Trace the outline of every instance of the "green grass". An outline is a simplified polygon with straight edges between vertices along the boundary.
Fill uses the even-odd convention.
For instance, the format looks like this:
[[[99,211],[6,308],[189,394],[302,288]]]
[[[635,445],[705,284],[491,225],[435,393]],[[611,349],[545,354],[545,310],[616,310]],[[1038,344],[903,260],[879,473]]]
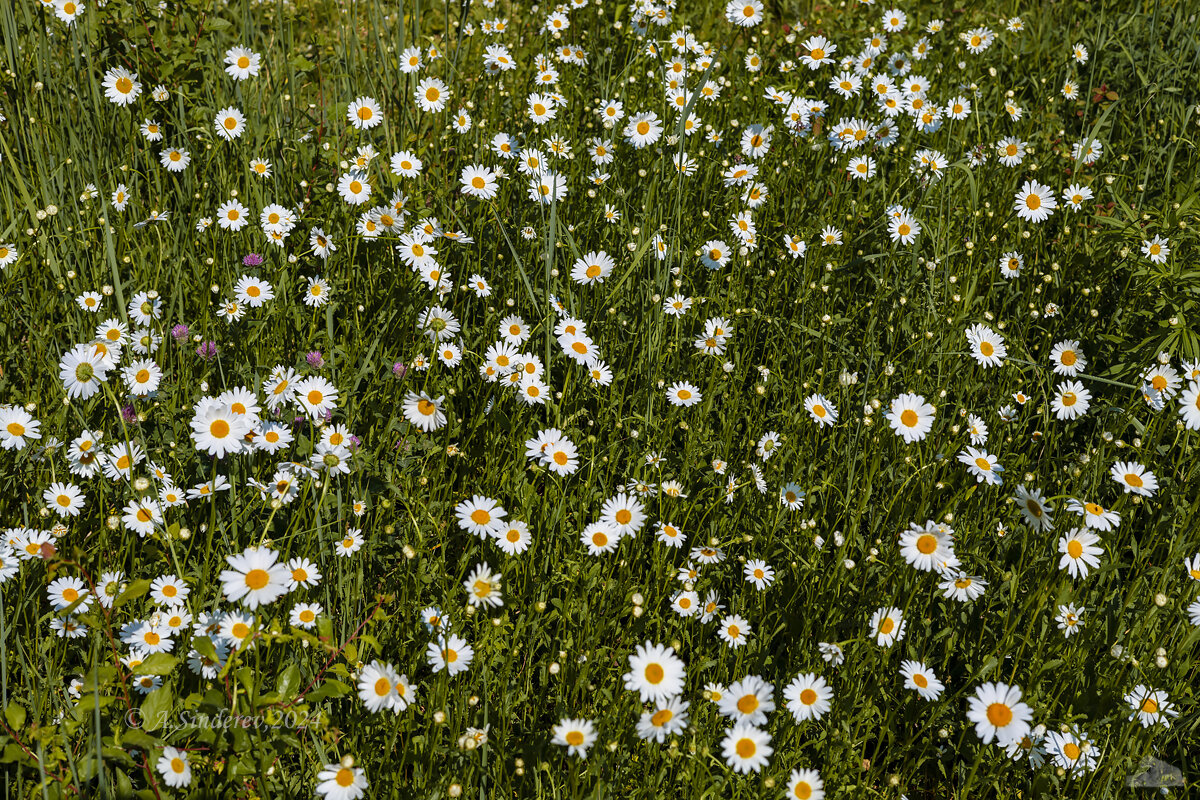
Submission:
[[[1200,788],[1199,639],[1187,610],[1198,594],[1183,561],[1200,551],[1197,433],[1183,427],[1178,394],[1156,413],[1141,398],[1142,375],[1164,351],[1177,371],[1200,358],[1200,272],[1196,271],[1200,49],[1190,4],[1071,3],[956,9],[934,3],[904,4],[909,26],[890,37],[889,52],[908,50],[935,16],[947,21],[914,71],[929,77],[933,102],[969,96],[974,113],[926,134],[901,117],[896,144],[837,154],[825,136],[839,117],[883,118],[868,97],[839,98],[826,87],[836,64],[812,73],[797,60],[802,40],[822,32],[850,55],[879,23],[884,6],[769,3],[762,26],[737,30],[716,3],[680,3],[653,56],[622,3],[575,9],[561,41],[540,31],[550,7],[364,2],[91,4],[70,30],[34,0],[0,6],[0,243],[15,243],[20,258],[0,273],[0,403],[32,407],[43,438],[22,450],[0,450],[0,526],[50,530],[43,490],[57,480],[79,484],[88,502],[44,556],[25,560],[0,589],[0,781],[8,797],[311,797],[321,767],[351,755],[370,781],[369,797],[782,797],[793,768],[820,769],[828,797],[1129,796],[1124,783],[1148,754],[1183,770],[1174,798]],[[214,459],[195,450],[190,425],[199,398],[242,385],[258,391],[276,364],[329,379],[340,391],[334,419],[360,438],[348,476],[304,481],[296,501],[273,509],[247,481],[270,481],[283,452]],[[172,573],[188,581],[191,613],[238,610],[221,595],[226,558],[256,544],[318,564],[324,580],[259,609],[260,638],[209,681],[187,669],[188,637],[141,669],[161,673],[163,689],[138,694],[119,629],[154,612],[148,581]],[[66,403],[58,360],[110,316],[128,322],[128,299],[153,288],[162,298],[161,386],[153,398],[131,399],[115,369],[100,394]],[[990,680],[1020,685],[1036,724],[1085,732],[1102,754],[1094,770],[1078,775],[1016,761],[980,741],[966,715],[968,697]],[[65,447],[86,428],[136,443],[185,490],[221,474],[232,489],[173,509],[146,539],[121,524],[122,508],[151,485],[70,475]],[[661,746],[634,734],[644,704],[622,684],[630,653],[646,640],[673,646],[686,663],[691,725]],[[413,223],[429,216],[476,241],[434,245],[456,288],[440,301],[396,255],[394,233],[369,242],[354,231],[361,211],[405,191]],[[775,753],[763,772],[737,776],[720,754],[728,723],[702,692],[751,674],[773,682],[779,707],[767,723]],[[758,163],[770,198],[754,214],[759,247],[712,271],[698,257],[707,239],[734,242],[727,220],[747,206],[721,181],[747,124],[774,124],[772,148]],[[692,107],[725,141],[681,138],[660,87],[668,35],[687,24],[718,62],[688,79],[724,81],[720,100]],[[925,519],[950,522],[964,570],[989,584],[979,600],[958,604],[899,555],[898,534]],[[523,316],[553,396],[533,407],[477,371],[507,314]],[[579,534],[626,483],[679,481],[687,498],[646,497],[647,527],[606,556],[588,556]],[[754,626],[745,648],[725,647],[712,623],[678,617],[669,607],[692,545],[720,546],[727,560],[702,570],[697,585]],[[488,146],[500,130],[531,143],[560,134],[575,154],[554,164],[570,185],[566,200],[542,207],[527,199],[525,178]],[[86,637],[58,638],[45,587],[63,575],[92,581],[120,569],[128,584],[115,609],[82,611]],[[1119,511],[1099,568],[1077,581],[1058,569],[1058,537],[1082,522],[1065,507],[1074,497]],[[496,499],[534,534],[530,550],[514,557],[460,529],[453,508],[476,493]],[[1055,420],[1050,349],[1062,339],[1080,340],[1092,409],[1077,421]],[[537,55],[565,42],[585,48],[587,66],[554,64],[567,105],[539,129],[525,113]],[[611,387],[595,386],[555,343],[551,294],[584,323],[614,375]],[[417,702],[400,713],[368,714],[354,689],[357,671],[375,659],[390,663],[417,687]],[[434,355],[416,320],[439,303],[462,322],[463,364],[395,375],[392,364]],[[476,652],[469,671],[451,678],[429,668],[421,609],[439,605]],[[1012,196],[1032,177],[1059,192],[1074,181],[1091,186],[1095,200],[1036,225],[1016,218]],[[615,98],[667,121],[659,143],[638,151],[599,123],[598,102]],[[819,673],[835,691],[829,714],[797,726],[783,706],[782,688],[799,672]],[[977,483],[955,457],[969,444],[967,413],[982,416],[1005,474],[1002,487]],[[893,397],[918,392],[938,408],[930,436],[905,445],[883,418]],[[768,85],[830,103],[818,134],[793,137],[765,93]],[[525,441],[555,426],[579,448],[579,471],[561,478],[525,459]],[[1168,728],[1131,723],[1124,695],[1139,683],[1166,691],[1179,714]],[[231,325],[216,314],[244,273],[270,281],[276,299]],[[333,189],[359,145],[373,145],[371,203],[351,208]],[[462,581],[479,562],[503,573],[503,607],[469,613]],[[447,426],[426,434],[406,421],[400,402],[409,390],[446,398]],[[986,371],[970,358],[963,331],[979,322],[1004,335],[1006,364]],[[551,728],[566,717],[593,719],[600,735],[584,760],[551,743]],[[1053,533],[1027,528],[1012,498],[1018,485],[1037,488],[1056,505]],[[459,193],[461,168],[478,162],[510,173],[490,203]],[[1153,498],[1124,494],[1108,473],[1115,460],[1143,463],[1161,484]],[[256,215],[272,201],[298,211],[299,223],[281,249],[266,243]],[[922,659],[947,686],[930,704],[902,687],[901,660]],[[154,766],[165,744],[188,750],[193,779],[187,791],[168,788]],[[901,607],[908,634],[892,648],[877,647],[866,626],[877,607]],[[137,72],[143,95],[128,109],[107,101],[100,80],[115,65]],[[242,232],[195,228],[234,192],[255,217]],[[601,249],[617,261],[605,283],[582,287],[569,278],[576,258]],[[223,72],[224,51],[238,44],[263,55],[258,77],[237,83]],[[424,75],[441,77],[453,92],[445,112],[420,112],[412,94]],[[362,132],[346,123],[346,103],[366,94],[382,104],[384,124]],[[718,315],[733,326],[725,357],[700,356],[693,342]],[[890,242],[884,209],[909,208],[923,229],[912,246]],[[306,725],[187,726],[201,714],[267,720],[287,711]],[[214,136],[213,115],[231,104],[247,115],[247,131],[232,143]],[[609,181],[591,185],[590,137],[615,140]],[[482,72],[484,46],[506,43],[519,67],[494,79]],[[946,155],[944,177],[927,183],[908,168],[923,147]],[[410,44],[443,51],[416,76],[399,72],[398,53]],[[760,593],[742,578],[742,562],[759,557],[776,569],[775,583]],[[818,391],[839,409],[837,425],[819,429],[802,404]],[[1024,164],[1002,167],[993,145],[1007,135],[1029,143]],[[287,612],[301,600],[326,610],[311,633],[290,626]],[[403,148],[425,161],[420,178],[398,179],[386,161]],[[663,391],[686,379],[704,393],[697,407],[671,407]],[[1054,618],[1064,603],[1086,607],[1082,631],[1065,639]],[[971,56],[957,34],[985,24],[997,33],[991,48]],[[328,279],[332,302],[315,310],[300,302],[308,277]],[[681,551],[655,541],[653,522],[670,520],[689,536]],[[193,162],[180,174],[158,164],[162,146],[185,146]],[[867,152],[878,162],[874,180],[850,181],[846,161]],[[363,529],[364,547],[348,559],[333,553],[347,526]],[[323,262],[307,244],[311,227],[326,230],[339,249]],[[1105,145],[1097,164],[1080,164],[1070,146],[1093,137]],[[1171,257],[1154,265],[1140,251],[1154,234],[1170,239]],[[996,262],[1012,249],[1025,256],[1021,277],[1003,280]],[[777,496],[792,481],[807,494],[801,511],[784,510]],[[677,292],[695,301],[683,318],[664,315],[661,301]],[[314,427],[297,426],[292,459],[312,454]],[[847,659],[837,669],[821,659],[818,642],[839,642]],[[165,141],[148,144],[137,129],[150,116],[167,128]],[[84,313],[74,299],[88,290],[105,294],[102,313]],[[783,445],[764,465],[754,446],[770,430]],[[491,727],[482,748],[459,747],[467,727]],[[699,162],[695,176],[681,178],[670,161],[680,151]],[[1032,398],[1009,423],[998,414],[1019,390]],[[458,107],[469,107],[473,128],[460,135],[449,126]],[[473,272],[492,284],[488,299],[464,290]],[[121,214],[107,200],[119,182],[132,198]],[[785,253],[785,234],[808,241],[805,258]],[[170,720],[171,726],[129,726],[130,713]],[[819,246],[826,224],[844,232],[841,246]],[[508,32],[487,37],[480,25],[506,16]],[[768,491],[755,490],[748,464],[761,464]],[[272,162],[269,179],[249,172],[252,157]],[[751,74],[742,60],[753,49],[766,67]],[[196,356],[200,341],[216,341],[216,359]],[[1019,13],[1026,30],[1006,33],[1004,20]],[[1058,91],[1067,78],[1080,86],[1073,102]],[[1076,41],[1091,52],[1085,65],[1070,57]],[[169,221],[134,227],[154,210]]]

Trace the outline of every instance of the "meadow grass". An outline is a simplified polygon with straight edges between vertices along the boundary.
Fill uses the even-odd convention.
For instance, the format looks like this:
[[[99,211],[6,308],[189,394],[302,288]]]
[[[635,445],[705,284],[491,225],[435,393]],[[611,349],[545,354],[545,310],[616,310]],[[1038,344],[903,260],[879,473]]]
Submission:
[[[1164,791],[1181,798],[1200,788],[1197,643],[1200,639],[1200,274],[1197,251],[1200,42],[1192,3],[901,4],[907,22],[890,32],[883,4],[570,3],[187,2],[12,2],[0,6],[0,261],[1,313],[0,590],[0,776],[5,797],[742,797],[818,797],[1123,797],[1148,756],[1181,770]],[[668,645],[687,668],[681,691],[640,693],[631,659],[645,643]],[[1012,728],[984,738],[968,709],[990,684],[1020,687]],[[322,578],[294,588],[272,571],[260,596],[241,554],[305,560]],[[805,718],[787,705],[785,686],[812,673],[833,690],[828,709]],[[759,675],[777,710],[756,721],[717,702]],[[896,400],[912,392],[933,406],[931,430],[907,442]],[[75,347],[106,378],[80,398],[59,371]],[[467,669],[451,676],[427,651],[452,633],[475,651]],[[637,734],[654,712],[688,702],[686,724],[653,741]],[[1047,185],[1058,207],[1041,223],[1020,212],[1027,180]],[[1069,573],[1070,538],[1098,535],[1099,563]],[[725,753],[748,729],[770,736],[766,761]],[[904,684],[905,660],[945,685],[930,701]],[[496,500],[508,517],[469,531],[473,497]],[[415,96],[432,75],[451,92],[442,111],[423,111]],[[328,414],[292,386],[312,378],[337,394]],[[539,204],[529,187],[551,173],[567,186],[565,198]],[[214,455],[213,419],[244,435],[230,454]],[[374,101],[380,125],[351,124],[346,107],[361,97]],[[245,80],[225,71],[235,46],[262,60]],[[529,547],[512,555],[500,546],[513,520],[528,524]],[[830,63],[808,68],[814,34],[838,45]],[[372,186],[366,203],[348,204],[338,182],[359,178]],[[643,146],[627,123],[654,111],[659,132]],[[553,93],[554,119],[534,121],[529,95]],[[228,141],[213,124],[232,106],[245,128]],[[250,224],[225,230],[219,210],[235,199]],[[576,720],[594,723],[580,754],[566,750]],[[403,150],[424,163],[412,178],[388,165]],[[443,337],[426,320],[434,306],[460,325]],[[171,148],[187,149],[191,163],[175,173],[160,159]],[[492,45],[504,45],[513,70],[484,66]],[[845,97],[828,83],[844,71],[863,82]],[[463,170],[494,169],[478,198]],[[182,604],[163,599],[163,578],[190,591]],[[938,542],[931,562],[912,555],[921,535]],[[598,283],[571,275],[610,256]],[[499,351],[514,314],[527,333]],[[1003,164],[1005,137],[1020,141],[1018,164]],[[870,156],[870,179],[851,177],[852,159]],[[1062,342],[1087,360],[1081,371],[1061,359]],[[439,402],[445,420],[424,417],[419,398]],[[905,623],[894,642],[874,613]],[[475,592],[479,564],[502,576]],[[421,68],[403,72],[406,48],[418,48]],[[761,18],[751,27],[732,23],[747,5]],[[127,470],[117,460],[131,444],[143,455]],[[606,125],[603,109],[622,102],[624,118]],[[1084,414],[1060,410],[1084,388]],[[272,453],[267,431],[295,437]],[[84,443],[104,452],[91,475]],[[828,427],[805,404],[837,411]],[[621,506],[642,521],[619,531]],[[1069,209],[1069,186],[1093,193]],[[287,223],[259,220],[276,203]],[[687,538],[670,547],[659,522]],[[751,631],[731,646],[730,623]],[[142,393],[140,371],[162,376]],[[518,168],[532,149],[545,165]],[[337,248],[322,255],[313,228]],[[593,164],[598,141],[614,158]]]

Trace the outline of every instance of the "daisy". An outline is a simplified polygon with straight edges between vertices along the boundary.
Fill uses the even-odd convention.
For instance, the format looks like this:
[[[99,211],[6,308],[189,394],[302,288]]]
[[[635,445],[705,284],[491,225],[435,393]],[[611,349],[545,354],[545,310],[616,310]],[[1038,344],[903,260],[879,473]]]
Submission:
[[[530,546],[532,539],[527,523],[520,521],[513,521],[498,527],[493,535],[502,551],[509,555],[518,555],[526,551]]]
[[[666,389],[666,398],[672,405],[688,407],[698,404],[702,399],[702,395],[697,387],[687,382],[676,382]]]
[[[241,136],[246,127],[245,117],[240,110],[234,107],[227,107],[218,111],[214,119],[214,125],[219,136],[227,141],[231,141]]]
[[[1046,747],[1057,765],[1068,772],[1085,772],[1094,768],[1099,755],[1098,748],[1084,737],[1078,736],[1072,732],[1064,732],[1050,731],[1046,737]]]
[[[289,623],[294,626],[302,629],[309,630],[315,627],[319,615],[324,612],[320,604],[310,603],[298,603],[292,609],[289,616]]]
[[[1179,715],[1173,703],[1169,702],[1167,692],[1160,690],[1153,690],[1142,684],[1137,684],[1124,698],[1133,711],[1128,720],[1138,722],[1145,728],[1159,724],[1166,728],[1170,726],[1168,718]]]
[[[988,582],[980,578],[971,576],[959,570],[951,568],[943,572],[943,579],[939,585],[945,596],[949,599],[961,602],[968,602],[974,600],[983,595]]]
[[[105,96],[113,103],[120,106],[127,106],[134,102],[141,93],[142,86],[137,80],[137,74],[131,73],[123,67],[113,67],[106,71],[102,80]]]
[[[1151,239],[1144,241],[1142,246],[1141,251],[1152,263],[1159,264],[1165,263],[1170,253],[1169,241],[1161,236],[1156,236]]]
[[[474,656],[474,650],[467,642],[456,635],[452,634],[448,636],[439,636],[436,642],[429,643],[426,650],[427,661],[434,672],[447,671],[448,675],[452,677],[468,669]]]
[[[230,77],[237,81],[245,80],[250,77],[257,76],[261,65],[261,56],[242,46],[236,46],[227,50],[224,56],[225,70]]]
[[[596,522],[585,527],[581,534],[581,541],[588,549],[589,556],[599,556],[614,551],[620,542],[621,534],[602,522]]]
[[[745,774],[752,772],[759,772],[766,766],[773,751],[770,735],[766,732],[746,723],[737,723],[726,735],[722,741],[722,754],[728,766],[738,773]]]
[[[450,96],[450,91],[444,82],[438,78],[430,76],[422,79],[418,84],[415,90],[415,98],[418,106],[422,111],[436,113],[444,109]]]
[[[242,452],[244,445],[244,437],[251,431],[251,425],[244,415],[235,414],[227,405],[222,404],[211,398],[206,398],[207,402],[197,403],[197,411],[191,422],[192,437],[197,450],[222,459],[227,455]]]
[[[183,603],[190,594],[190,587],[176,576],[171,574],[156,578],[150,585],[150,596],[158,604],[164,606],[173,606]]]
[[[92,347],[85,344],[80,344],[65,353],[59,363],[59,374],[68,398],[86,400],[98,392],[102,383],[106,380],[107,370],[112,368],[111,363]]]
[[[230,568],[222,571],[219,576],[225,598],[231,602],[240,602],[251,610],[273,603],[287,592],[291,574],[285,565],[277,562],[278,553],[268,548],[248,548],[242,554],[225,556]]]
[[[684,685],[685,671],[684,662],[676,656],[673,647],[647,642],[641,645],[628,657],[629,671],[623,677],[625,689],[638,692],[642,702],[662,703],[682,693]]]
[[[905,393],[893,400],[886,417],[894,431],[908,443],[922,440],[932,428],[935,408],[919,395],[911,393]]]
[[[447,415],[442,411],[443,396],[433,398],[423,392],[419,394],[410,391],[405,394],[402,406],[405,417],[409,423],[428,433],[443,427],[447,421]]]
[[[1079,350],[1079,340],[1066,340],[1056,343],[1052,349],[1050,356],[1051,365],[1056,374],[1071,377],[1078,375],[1087,368],[1087,359]]]
[[[735,649],[746,644],[748,636],[752,631],[751,627],[748,621],[738,615],[727,615],[721,621],[718,636],[729,646]]]
[[[900,534],[899,541],[901,555],[912,566],[921,571],[942,571],[947,568],[957,566],[959,562],[954,553],[952,534],[952,530],[947,526],[928,520],[923,527],[915,523],[910,523],[909,529]]]
[[[1119,512],[1106,509],[1098,504],[1091,502],[1082,502],[1076,499],[1072,499],[1068,502],[1067,509],[1084,517],[1084,523],[1087,527],[1102,531],[1112,530],[1118,527],[1120,523],[1120,516]]]
[[[566,746],[568,755],[577,756],[586,760],[588,750],[598,737],[592,720],[564,718],[557,725],[553,726],[551,743],[560,746]]]
[[[881,607],[873,614],[869,622],[868,629],[870,635],[874,636],[878,645],[884,647],[891,647],[898,641],[904,638],[906,631],[906,622],[900,609],[893,607]]]
[[[1097,546],[1100,537],[1087,528],[1075,528],[1058,540],[1058,552],[1063,554],[1058,565],[1060,570],[1067,570],[1073,579],[1086,578],[1090,569],[1098,567],[1104,548]]]
[[[49,583],[46,590],[51,607],[56,611],[61,611],[79,602],[72,613],[81,613],[87,610],[91,603],[91,598],[86,584],[77,577],[60,577]]]
[[[375,713],[385,710],[390,710],[397,714],[404,710],[411,701],[413,691],[406,678],[398,674],[392,665],[374,660],[360,671],[357,683],[358,695],[368,712]],[[404,691],[403,696],[399,691],[402,686]]]
[[[787,797],[796,800],[824,800],[825,794],[823,787],[823,782],[818,771],[811,769],[800,769],[791,771],[787,788]]]
[[[802,42],[800,60],[811,70],[817,70],[824,64],[833,63],[832,55],[837,49],[837,45],[830,42],[822,36],[813,36]]]
[[[818,720],[830,710],[833,691],[823,678],[812,673],[803,673],[793,679],[783,691],[787,709],[792,713],[796,725],[808,720]]]
[[[147,497],[140,500],[132,500],[124,507],[122,520],[128,529],[137,533],[143,538],[152,534],[156,528],[162,524],[161,506],[154,500]]]
[[[672,523],[659,521],[657,524],[657,537],[659,541],[674,548],[681,548],[686,541],[686,534],[679,528]]]
[[[462,168],[460,179],[462,193],[483,199],[491,199],[495,197],[499,190],[496,174],[491,170],[481,165],[469,165]]]
[[[1156,476],[1142,465],[1135,462],[1117,461],[1110,470],[1111,478],[1122,486],[1125,493],[1131,493],[1148,497],[1153,496],[1158,488],[1158,484]]]
[[[40,422],[23,408],[16,406],[0,407],[0,447],[6,450],[20,450],[25,448],[30,442],[41,438],[40,427]]]
[[[1003,468],[993,455],[984,450],[968,446],[957,457],[959,461],[967,466],[970,473],[975,476],[978,482],[993,485],[999,485],[1003,482],[1001,475]]]
[[[1090,406],[1091,393],[1080,381],[1068,381],[1059,384],[1056,388],[1056,393],[1051,405],[1057,419],[1062,420],[1073,420],[1086,414]]]
[[[503,522],[507,512],[496,500],[480,495],[475,495],[469,500],[464,500],[455,507],[455,514],[460,526],[466,531],[480,538],[485,538],[496,533]]]
[[[1029,222],[1038,223],[1042,222],[1050,216],[1057,207],[1057,201],[1050,187],[1041,184],[1035,180],[1027,180],[1020,191],[1015,194],[1014,210],[1021,219]]]
[[[635,535],[641,530],[646,518],[643,504],[639,499],[623,492],[605,501],[601,509],[600,522],[607,526],[619,536]]]
[[[1079,630],[1084,624],[1082,620],[1082,616],[1085,610],[1083,607],[1076,607],[1074,604],[1058,605],[1056,619],[1058,629],[1064,632],[1064,637],[1068,638]]]
[[[931,669],[921,661],[906,660],[901,663],[900,672],[904,680],[904,688],[914,690],[926,701],[937,701],[944,690],[944,686]]]
[[[772,684],[755,675],[750,675],[745,678],[730,685],[718,702],[718,711],[724,716],[734,721],[735,724],[766,725],[767,715],[775,711],[774,688]]]
[[[353,766],[353,759],[348,756],[340,763],[326,764],[322,770],[318,772],[316,792],[318,796],[336,800],[358,800],[364,796],[369,783],[363,769]]]
[[[1032,717],[1032,709],[1021,701],[1022,695],[1020,688],[1001,683],[986,683],[976,688],[974,695],[968,699],[967,719],[975,724],[976,732],[985,744],[996,740],[1002,747],[1030,733],[1029,721]]]
[[[967,329],[966,336],[973,357],[982,367],[987,368],[1002,365],[1007,353],[1006,347],[1001,336],[987,326],[980,324],[976,324]]]
[[[168,746],[163,751],[155,765],[165,784],[173,788],[183,788],[191,784],[192,776],[187,751]]]
[[[673,697],[656,705],[653,710],[643,712],[638,722],[636,730],[638,737],[644,740],[653,740],[659,743],[665,742],[667,738],[681,733],[688,727],[690,703],[678,697]]]
[[[372,188],[366,176],[362,172],[349,171],[340,176],[337,186],[337,191],[344,201],[351,205],[362,205],[370,199]]]
[[[463,584],[468,594],[468,604],[475,607],[494,607],[503,606],[503,599],[501,593],[501,573],[493,574],[489,565],[483,563],[476,566]]]
[[[348,104],[346,116],[349,122],[357,129],[362,130],[371,129],[382,123],[383,119],[378,102],[372,98],[365,96],[357,98]]]
[[[603,251],[589,253],[575,261],[571,273],[571,279],[582,285],[589,285],[603,282],[612,272],[615,264],[612,258]]]

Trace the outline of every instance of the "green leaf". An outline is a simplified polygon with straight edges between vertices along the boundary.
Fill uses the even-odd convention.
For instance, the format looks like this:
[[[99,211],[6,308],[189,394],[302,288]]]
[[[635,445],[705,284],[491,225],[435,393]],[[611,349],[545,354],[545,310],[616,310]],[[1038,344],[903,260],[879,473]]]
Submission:
[[[352,688],[346,684],[336,680],[331,679],[326,681],[317,689],[307,695],[307,701],[310,702],[331,697],[341,697],[351,692]]]
[[[127,586],[125,591],[120,594],[113,604],[113,609],[118,608],[124,604],[144,596],[149,592],[151,581],[143,579],[130,582]]]
[[[219,661],[213,642],[209,637],[198,636],[193,639],[192,644],[194,649],[202,656],[214,662]]]
[[[24,724],[27,715],[26,708],[14,702],[7,705],[4,710],[5,718],[9,726],[14,732],[20,730]]]
[[[170,673],[178,663],[178,659],[170,654],[161,652],[150,655],[133,670],[135,675],[166,675]]]
[[[140,710],[143,729],[147,731],[159,730],[167,721],[172,708],[173,696],[170,687],[164,686],[151,692],[143,703]]]
[[[280,674],[277,685],[277,692],[281,698],[290,699],[295,696],[300,680],[301,674],[299,668],[294,664],[290,665]]]

